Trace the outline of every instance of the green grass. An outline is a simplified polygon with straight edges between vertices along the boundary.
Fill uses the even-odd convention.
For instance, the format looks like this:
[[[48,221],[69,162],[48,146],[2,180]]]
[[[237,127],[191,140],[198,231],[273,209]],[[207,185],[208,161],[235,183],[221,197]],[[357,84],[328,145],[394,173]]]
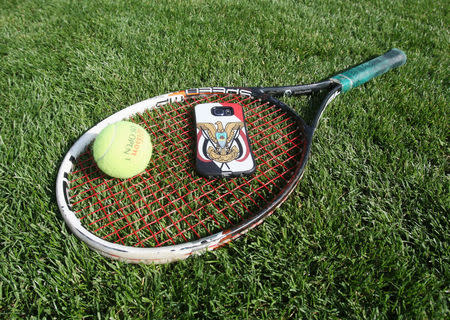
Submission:
[[[255,319],[317,318],[322,319],[442,319],[450,317],[449,224],[450,191],[448,170],[449,40],[449,15],[446,1],[365,1],[340,3],[328,0],[305,3],[293,1],[217,1],[209,3],[201,1],[115,2],[111,1],[1,1],[0,12],[0,318],[68,318]],[[408,64],[344,95],[332,103],[324,115],[313,144],[312,155],[303,180],[288,201],[262,225],[231,245],[194,259],[163,266],[130,265],[108,260],[94,253],[68,231],[57,208],[54,189],[57,170],[66,151],[81,134],[103,118],[135,102],[168,91],[208,85],[274,85],[313,82],[387,51],[396,46],[408,54]],[[309,120],[307,108],[296,107]]]

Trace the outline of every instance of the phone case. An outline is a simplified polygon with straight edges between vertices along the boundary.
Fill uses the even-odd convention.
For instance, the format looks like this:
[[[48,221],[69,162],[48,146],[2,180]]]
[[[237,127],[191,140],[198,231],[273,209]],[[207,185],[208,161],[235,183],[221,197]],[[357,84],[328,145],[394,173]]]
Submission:
[[[195,116],[197,136],[196,169],[200,175],[208,177],[231,177],[251,174],[255,171],[256,167],[253,155],[247,134],[247,130],[242,106],[235,103],[205,103],[195,106]]]

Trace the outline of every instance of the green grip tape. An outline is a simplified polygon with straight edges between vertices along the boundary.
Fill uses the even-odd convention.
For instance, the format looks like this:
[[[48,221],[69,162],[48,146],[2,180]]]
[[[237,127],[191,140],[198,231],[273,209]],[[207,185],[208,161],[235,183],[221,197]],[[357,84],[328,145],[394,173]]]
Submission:
[[[341,84],[342,88],[341,92],[343,93],[366,82],[375,77],[383,74],[392,69],[405,64],[406,60],[406,56],[403,51],[394,48],[382,55],[348,70],[333,77],[331,79]]]

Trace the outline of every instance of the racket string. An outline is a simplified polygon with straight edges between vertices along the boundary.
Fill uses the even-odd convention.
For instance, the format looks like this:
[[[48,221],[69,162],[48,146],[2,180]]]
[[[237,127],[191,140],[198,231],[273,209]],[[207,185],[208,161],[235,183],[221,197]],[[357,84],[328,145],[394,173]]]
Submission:
[[[75,213],[85,227],[98,236],[109,241],[126,245],[145,247],[155,247],[192,241],[231,227],[259,212],[269,205],[290,181],[304,152],[305,142],[301,128],[292,117],[277,107],[249,97],[243,97],[232,94],[216,94],[188,99],[183,102],[176,102],[132,116],[130,120],[144,126],[152,137],[154,145],[153,157],[147,170],[138,176],[126,180],[112,179],[104,175],[97,167],[93,159],[89,148],[78,158],[70,176],[70,200]],[[229,102],[242,104],[246,116],[248,132],[257,166],[256,172],[251,176],[229,179],[209,179],[198,176],[195,172],[195,134],[192,108],[196,103]]]

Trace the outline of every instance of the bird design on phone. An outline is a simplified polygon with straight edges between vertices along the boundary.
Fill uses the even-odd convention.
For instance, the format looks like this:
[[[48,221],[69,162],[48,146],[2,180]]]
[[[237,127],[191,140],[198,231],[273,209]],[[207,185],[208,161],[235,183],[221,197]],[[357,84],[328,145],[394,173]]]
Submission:
[[[244,126],[244,122],[229,122],[224,127],[222,121],[218,121],[214,123],[198,123],[197,127],[202,133],[205,139],[202,149],[206,149],[205,156],[210,160],[216,161],[220,163],[227,163],[237,159],[242,155],[243,151],[242,146],[237,139],[239,137],[240,131]]]

